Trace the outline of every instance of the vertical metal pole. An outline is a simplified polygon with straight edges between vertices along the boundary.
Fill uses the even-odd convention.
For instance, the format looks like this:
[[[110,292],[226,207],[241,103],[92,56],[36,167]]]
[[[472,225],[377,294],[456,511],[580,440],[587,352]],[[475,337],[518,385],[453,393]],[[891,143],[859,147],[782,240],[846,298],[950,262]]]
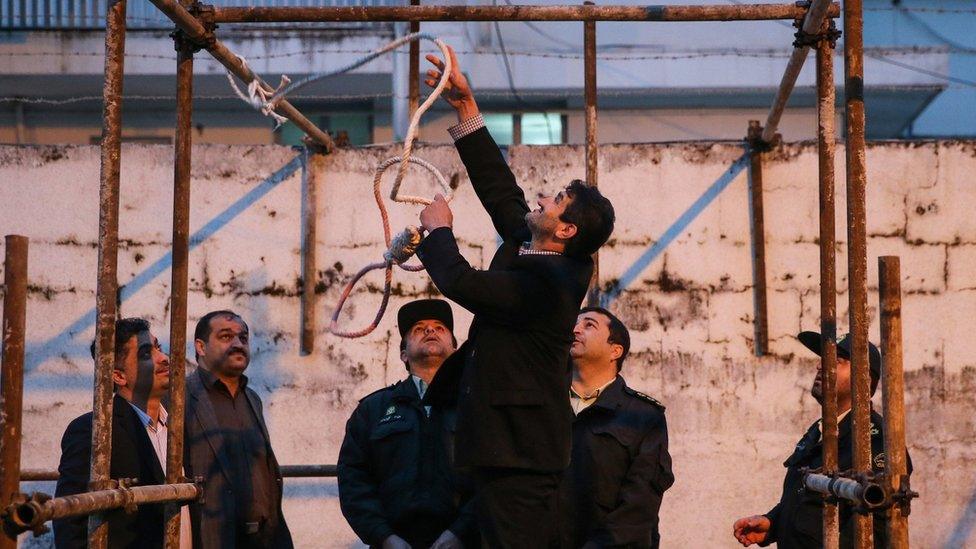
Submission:
[[[899,490],[903,477],[907,475],[904,394],[900,272],[900,261],[898,256],[884,256],[879,258],[879,287],[881,311],[881,343],[883,356],[882,385],[885,454],[886,458],[886,475],[894,492]],[[903,514],[901,505],[894,505],[887,510],[887,531],[890,549],[907,549],[909,545],[907,516]]]
[[[419,82],[420,84],[419,71],[420,64],[419,60],[420,46],[418,39],[410,42],[409,47],[409,91],[408,110],[411,120],[419,106]],[[420,25],[419,21],[412,21],[410,24],[410,33],[417,33],[420,29]],[[410,5],[415,6],[420,6],[420,0],[410,0]],[[419,127],[418,129],[418,139],[419,137]]]
[[[585,120],[585,142],[586,180],[587,184],[594,187],[598,186],[598,152],[597,129],[597,79],[596,56],[596,21],[584,21],[584,64]],[[594,267],[587,299],[587,304],[591,306],[599,305],[600,300],[599,273],[599,252],[593,255]],[[593,1],[586,1],[583,5],[594,5]],[[547,112],[542,115],[548,116]]]
[[[514,113],[512,116],[513,124],[512,145],[522,145],[522,113]]]
[[[170,362],[169,417],[167,434],[166,483],[180,483],[183,477],[184,422],[185,398],[185,364],[187,320],[189,229],[191,183],[193,47],[182,33],[178,33],[174,41],[177,53],[177,105],[175,139],[172,250],[172,269],[170,309]],[[166,505],[165,548],[176,548],[180,546],[181,517],[179,504],[170,503]]]
[[[316,321],[315,312],[317,273],[316,251],[317,229],[317,175],[319,166],[315,159],[320,155],[313,154],[307,146],[303,153],[302,204],[302,254],[303,286],[301,304],[301,332],[300,353],[305,356],[312,353],[314,349],[315,329]]]
[[[848,248],[849,320],[852,336],[853,458],[853,467],[856,472],[866,473],[871,471],[870,412],[870,386],[868,356],[868,332],[866,266],[866,203],[865,114],[863,92],[863,12],[861,0],[845,0],[843,7],[844,24],[845,92],[847,139],[846,152]],[[872,515],[855,514],[854,544],[857,549],[869,549],[872,545]]]
[[[765,252],[764,209],[763,205],[762,152],[757,146],[761,141],[762,128],[758,120],[750,120],[746,138],[750,145],[750,167],[748,172],[750,196],[750,206],[752,255],[752,268],[754,288],[754,352],[756,356],[764,356],[768,351],[768,315]]]
[[[100,202],[96,299],[96,358],[94,381],[92,451],[90,475],[90,488],[103,489],[110,486],[110,471],[113,392],[112,375],[115,357],[114,350],[117,289],[119,190],[121,150],[121,113],[123,88],[126,0],[109,0],[106,18],[105,61],[103,99],[103,128],[101,142]],[[103,549],[107,546],[108,528],[101,513],[89,516],[89,548]]]
[[[821,361],[823,396],[822,408],[823,466],[825,475],[838,471],[838,420],[836,374],[836,259],[834,162],[835,158],[835,93],[833,63],[833,46],[829,40],[822,40],[817,45],[816,60],[817,66],[819,181],[819,201],[820,291],[822,344]],[[837,549],[839,542],[839,517],[837,504],[828,500],[824,503],[823,520],[823,549]]]
[[[3,340],[2,355],[2,367],[0,371],[0,385],[2,392],[2,433],[0,437],[0,504],[4,507],[11,503],[14,495],[19,494],[22,428],[23,388],[27,287],[28,237],[16,235],[6,235],[5,240],[4,285],[2,336]],[[5,536],[0,536],[0,549],[15,549],[18,541]]]

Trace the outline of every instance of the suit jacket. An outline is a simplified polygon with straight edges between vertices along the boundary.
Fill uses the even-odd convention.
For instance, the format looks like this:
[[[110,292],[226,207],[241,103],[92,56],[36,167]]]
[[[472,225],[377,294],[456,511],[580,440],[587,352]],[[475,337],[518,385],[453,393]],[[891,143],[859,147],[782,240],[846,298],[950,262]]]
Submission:
[[[623,378],[618,376],[599,396],[596,401],[577,415],[573,425],[572,462],[568,471],[563,475],[560,490],[560,508],[563,548],[578,548],[589,542],[599,547],[656,548],[660,545],[658,517],[664,493],[674,482],[668,445],[668,437],[664,406],[652,398],[628,387]]]
[[[228,452],[232,450],[226,446],[212,403],[198,371],[194,371],[186,378],[186,391],[184,465],[188,478],[204,477],[204,491],[203,502],[190,505],[194,549],[227,548],[237,546],[238,529],[241,525],[236,510],[234,487],[231,482]],[[256,415],[266,442],[273,473],[278,483],[278,526],[273,538],[273,547],[293,547],[292,539],[281,511],[281,495],[283,483],[278,463],[271,448],[270,440],[263,415],[263,406],[259,397],[252,389],[244,387],[245,394]]]
[[[796,446],[795,450],[784,464],[787,470],[780,502],[765,515],[771,520],[771,527],[765,539],[760,545],[765,546],[775,542],[781,549],[810,549],[823,547],[822,515],[823,501],[821,494],[806,490],[802,483],[801,468],[817,468],[822,466],[822,442],[819,424],[815,422]],[[852,412],[838,424],[838,469],[842,471],[852,468],[853,453]],[[870,427],[872,464],[874,472],[883,472],[885,465],[884,441],[881,416],[872,410]],[[851,506],[842,500],[839,504],[840,548],[853,548],[854,513]],[[874,548],[887,548],[886,515],[883,511],[873,514]],[[912,471],[911,458],[907,456],[909,475]]]
[[[143,424],[126,399],[116,395],[113,400],[112,431],[112,445],[110,475],[111,479],[138,478],[136,485],[153,485],[166,483],[164,472]],[[61,442],[62,451],[59,467],[59,475],[55,495],[60,497],[89,491],[92,426],[93,413],[89,412],[73,420],[66,429]],[[108,512],[108,546],[114,548],[141,548],[163,547],[163,505],[141,505],[135,514],[128,514],[121,509]],[[54,520],[55,546],[60,549],[87,548],[87,516]]]
[[[503,241],[486,271],[474,269],[461,255],[451,228],[440,228],[428,234],[416,252],[442,294],[475,314],[467,342],[443,364],[425,396],[431,401],[458,395],[458,424],[456,440],[456,465],[463,466],[518,468],[539,471],[561,471],[569,465],[572,412],[568,400],[568,354],[573,338],[572,331],[593,270],[592,259],[557,255],[518,255],[519,246],[532,238],[524,218],[529,209],[523,193],[487,129],[482,128],[455,143],[476,192]]]

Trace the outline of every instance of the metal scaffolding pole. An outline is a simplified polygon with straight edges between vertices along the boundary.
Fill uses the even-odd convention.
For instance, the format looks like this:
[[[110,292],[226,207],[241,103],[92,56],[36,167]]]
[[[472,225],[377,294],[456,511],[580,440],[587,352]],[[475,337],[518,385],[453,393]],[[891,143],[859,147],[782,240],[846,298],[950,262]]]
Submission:
[[[597,79],[596,56],[596,21],[583,21],[584,61],[585,128],[585,143],[586,183],[591,186],[598,187],[598,151],[597,128]],[[596,306],[600,304],[599,251],[593,255],[594,266],[587,301],[588,306]],[[586,1],[583,6],[592,6],[594,2]]]
[[[273,91],[271,87],[262,80],[220,41],[213,37],[213,35],[198,19],[175,0],[150,0],[153,4],[176,24],[193,42],[203,45],[208,52],[231,72],[247,84],[257,79],[268,92]],[[276,112],[288,118],[311,138],[323,146],[328,152],[334,147],[331,137],[316,126],[303,115],[289,102],[284,99],[277,104]]]
[[[886,475],[892,493],[898,493],[907,477],[903,365],[900,271],[900,259],[896,256],[884,256],[879,258],[879,284],[881,319],[881,344],[883,356],[882,389]],[[890,549],[905,549],[909,547],[907,515],[907,507],[892,505],[887,511],[887,532]]]
[[[113,395],[112,373],[115,360],[114,348],[117,292],[118,229],[121,146],[121,113],[123,90],[126,0],[111,0],[108,5],[106,19],[104,82],[103,95],[103,128],[101,142],[101,163],[99,205],[98,265],[96,295],[96,349],[93,400],[92,444],[90,478],[90,487],[97,490],[107,487],[110,481],[110,472]],[[107,545],[108,528],[101,514],[90,515],[88,524],[89,544],[90,549],[104,549]]]
[[[419,106],[420,70],[420,45],[418,40],[412,40],[409,45],[409,96],[408,109],[409,117],[412,119]],[[418,33],[420,29],[420,25],[419,21],[410,21],[409,30],[411,34]],[[421,0],[410,0],[411,6],[419,6]],[[418,127],[417,139],[420,139],[420,128]]]
[[[21,453],[26,314],[28,262],[28,238],[20,235],[6,235],[5,241],[3,317],[2,332],[2,367],[0,371],[0,386],[2,405],[2,433],[0,437],[0,507],[8,505],[19,492]],[[0,549],[15,549],[17,545],[16,539],[0,535]]]
[[[763,357],[768,351],[768,303],[766,277],[763,184],[763,143],[759,138],[762,128],[757,120],[750,120],[746,138],[749,145],[750,166],[748,171],[749,195],[749,202],[752,262],[754,318],[754,355]]]
[[[337,466],[333,464],[329,464],[319,465],[312,464],[308,465],[283,465],[280,467],[282,476],[292,478],[321,477],[333,477],[337,475]],[[58,471],[54,470],[24,470],[20,472],[20,482],[35,481],[56,481],[59,477]]]
[[[317,274],[316,244],[317,236],[317,188],[318,174],[321,167],[316,160],[321,156],[313,152],[308,146],[303,149],[302,192],[301,210],[302,226],[302,277],[300,354],[309,355],[314,351],[316,317],[315,313]]]
[[[804,18],[796,45],[783,76],[772,106],[768,115],[761,139],[767,143],[771,143],[777,131],[781,117],[810,49],[810,45],[803,43],[802,36],[817,34],[825,18],[830,17],[829,12],[833,6],[829,0],[813,0]]]
[[[214,10],[216,23],[318,22],[423,21],[683,21],[721,21],[799,19],[808,12],[802,5],[790,4],[709,5],[581,6],[537,6],[515,5],[482,6],[336,6],[298,7],[218,7]],[[836,17],[839,12],[838,4],[829,4],[829,16]]]
[[[838,472],[838,420],[836,374],[837,355],[836,338],[836,245],[835,222],[835,92],[833,62],[833,44],[828,40],[821,39],[817,46],[818,138],[819,166],[819,220],[821,339],[821,362],[823,397],[822,405],[823,469],[828,475]],[[823,549],[837,549],[839,542],[839,523],[838,506],[833,500],[825,499],[823,514]]]
[[[184,437],[185,383],[185,354],[186,350],[189,232],[191,180],[192,115],[193,89],[193,54],[196,47],[179,32],[174,39],[177,55],[177,105],[175,138],[171,292],[170,307],[170,363],[169,418],[167,434],[166,483],[173,484],[182,482]],[[180,505],[168,504],[165,509],[165,548],[176,548],[180,547]]]
[[[139,505],[159,503],[186,502],[198,499],[202,493],[201,486],[191,483],[119,487],[54,498],[35,493],[29,500],[23,495],[20,503],[9,505],[3,518],[5,531],[21,532],[29,530],[37,530],[48,521],[93,514],[123,508],[130,510]]]
[[[857,473],[867,473],[871,471],[870,413],[870,385],[868,355],[868,332],[866,267],[867,263],[866,234],[866,203],[865,115],[863,92],[863,13],[861,0],[847,0],[844,5],[844,37],[846,126],[847,130],[846,159],[848,247],[849,317],[852,340],[851,358],[852,370],[853,469]],[[858,549],[869,549],[873,546],[872,515],[854,514],[854,546]]]

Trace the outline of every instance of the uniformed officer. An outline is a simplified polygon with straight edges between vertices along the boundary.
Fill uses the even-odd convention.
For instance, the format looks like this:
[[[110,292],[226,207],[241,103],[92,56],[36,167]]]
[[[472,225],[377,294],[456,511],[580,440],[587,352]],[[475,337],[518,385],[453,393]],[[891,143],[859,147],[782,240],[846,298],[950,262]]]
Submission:
[[[659,547],[658,515],[664,493],[673,483],[664,406],[654,399],[628,387],[619,373],[630,347],[629,332],[618,318],[603,308],[587,307],[579,312],[570,353],[572,365],[571,403],[576,416],[573,423],[571,468],[564,474],[560,489],[561,542],[563,548],[620,547]]]
[[[348,421],[338,460],[338,480],[340,504],[343,515],[361,540],[373,547],[394,548],[428,548],[445,549],[462,547],[477,535],[473,510],[453,472],[451,451],[456,414],[453,407],[445,405],[423,406],[421,399],[441,365],[456,349],[451,308],[444,300],[425,299],[411,302],[400,308],[398,315],[401,356],[410,374],[406,379],[364,397]]]
[[[776,542],[778,548],[821,548],[823,543],[822,515],[823,511],[823,496],[803,488],[801,469],[822,467],[822,440],[820,420],[817,420],[797,444],[793,453],[784,463],[787,471],[779,504],[765,514],[741,518],[733,524],[733,534],[744,547],[756,543],[764,547]],[[838,419],[838,469],[842,471],[852,468],[853,445],[851,409],[852,405],[851,366],[850,362],[852,339],[849,333],[837,342],[837,367],[836,379]],[[871,426],[872,464],[875,472],[883,471],[885,463],[882,416],[871,410]],[[840,548],[853,547],[853,510],[842,500],[839,504]],[[869,343],[869,364],[872,396],[876,390],[881,374],[881,354],[875,345]],[[875,547],[886,547],[886,516],[883,511],[873,515],[874,539]],[[797,335],[800,342],[817,355],[821,355],[821,334],[808,331]],[[811,395],[820,403],[823,398],[823,372],[819,368],[811,388]],[[912,467],[909,457],[908,469],[911,474]]]

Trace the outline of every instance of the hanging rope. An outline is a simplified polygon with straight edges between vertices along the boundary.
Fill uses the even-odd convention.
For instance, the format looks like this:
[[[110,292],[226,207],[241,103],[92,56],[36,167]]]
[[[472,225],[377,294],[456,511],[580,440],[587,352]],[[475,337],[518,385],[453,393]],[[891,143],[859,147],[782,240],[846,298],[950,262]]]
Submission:
[[[289,94],[313,82],[355,69],[413,40],[426,40],[434,42],[441,51],[445,66],[438,84],[427,98],[418,108],[411,119],[401,155],[384,160],[375,171],[373,185],[374,196],[382,220],[386,250],[381,261],[367,265],[353,276],[342,291],[331,320],[329,331],[335,335],[347,338],[358,338],[371,333],[378,325],[385,313],[391,291],[393,265],[410,272],[424,270],[421,264],[405,264],[414,254],[422,239],[422,229],[411,225],[395,237],[391,236],[389,215],[380,190],[383,175],[392,165],[399,165],[390,196],[391,201],[402,203],[428,205],[433,201],[420,196],[400,195],[400,188],[408,166],[412,163],[424,168],[434,176],[448,201],[453,198],[453,191],[447,181],[437,168],[425,160],[412,157],[413,146],[417,136],[421,117],[434,103],[447,85],[452,68],[451,55],[445,43],[429,34],[412,33],[398,39],[354,62],[333,71],[312,75],[292,83],[286,75],[282,75],[278,88],[271,92],[260,84],[257,78],[248,84],[248,94],[242,92],[229,72],[228,77],[238,97],[266,115],[274,118],[280,126],[284,118],[275,112],[279,102]],[[348,331],[339,329],[338,321],[342,308],[358,281],[367,273],[378,269],[385,269],[385,282],[381,304],[371,324],[360,330]],[[245,67],[247,61],[238,56]]]

